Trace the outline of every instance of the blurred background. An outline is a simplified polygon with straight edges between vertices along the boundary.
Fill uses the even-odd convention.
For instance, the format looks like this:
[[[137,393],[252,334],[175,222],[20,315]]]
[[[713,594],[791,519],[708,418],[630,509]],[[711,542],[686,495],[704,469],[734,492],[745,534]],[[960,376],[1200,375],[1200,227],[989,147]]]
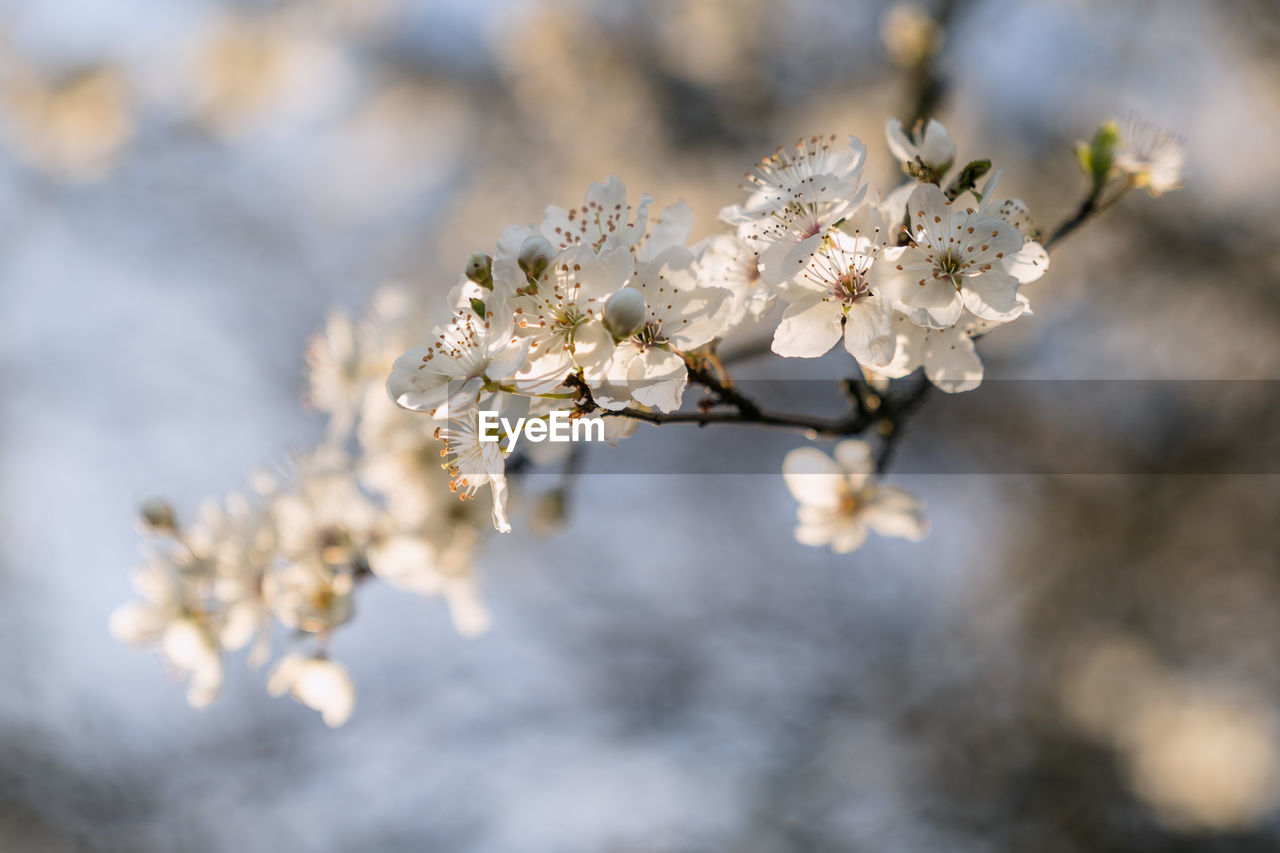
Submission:
[[[712,232],[752,161],[802,135],[852,132],[869,145],[871,176],[887,188],[898,178],[882,136],[886,116],[909,117],[917,86],[910,10],[834,0],[299,0],[288,2],[5,0],[0,10],[0,851],[989,851],[1274,850],[1280,843],[1280,469],[1235,435],[1234,424],[1274,424],[1280,363],[1280,158],[1280,8],[1268,0],[1235,3],[972,0],[952,3],[937,72],[947,83],[938,110],[966,159],[990,155],[1044,227],[1069,215],[1083,190],[1071,149],[1106,117],[1137,113],[1183,135],[1191,162],[1186,189],[1157,201],[1136,193],[1055,251],[1051,273],[1029,289],[1037,312],[981,342],[989,377],[1033,380],[1040,409],[1014,420],[987,408],[985,440],[1056,474],[936,474],[935,457],[967,452],[939,426],[949,400],[935,394],[899,448],[900,480],[927,499],[934,529],[921,546],[881,539],[845,558],[793,542],[794,505],[779,476],[597,475],[588,456],[567,527],[554,537],[497,537],[480,561],[495,628],[478,640],[456,637],[442,605],[371,583],[335,645],[361,692],[354,719],[332,732],[306,707],[265,696],[261,675],[231,662],[225,694],[207,711],[192,711],[155,657],[112,642],[106,617],[130,595],[137,504],[160,493],[188,513],[202,497],[240,488],[249,469],[320,439],[324,421],[302,408],[304,343],[334,305],[358,310],[380,283],[399,280],[444,295],[471,250],[490,247],[503,225],[539,221],[545,204],[574,205],[589,182],[617,173],[633,192],[693,205],[696,239]],[[1117,423],[1087,396],[1054,391],[1067,379],[1250,381],[1213,431],[1175,428],[1206,413],[1175,393]],[[709,453],[777,453],[752,469],[772,472],[801,437],[646,427],[610,455],[677,466]],[[764,358],[739,367],[740,377],[839,376],[848,364],[772,365]],[[1096,455],[1087,475],[1061,462],[1084,443]]]

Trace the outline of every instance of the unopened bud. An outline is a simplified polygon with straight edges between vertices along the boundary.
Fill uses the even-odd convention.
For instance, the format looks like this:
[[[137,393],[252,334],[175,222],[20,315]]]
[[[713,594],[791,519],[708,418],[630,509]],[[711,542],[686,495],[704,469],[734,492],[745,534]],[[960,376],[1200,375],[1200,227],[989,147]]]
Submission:
[[[1100,126],[1089,143],[1081,142],[1077,144],[1077,154],[1080,165],[1094,192],[1099,194],[1110,177],[1115,160],[1115,150],[1120,141],[1120,131],[1115,121],[1109,119]]]
[[[956,152],[956,146],[945,127],[935,119],[931,119],[926,123],[922,120],[917,120],[909,135],[898,118],[892,117],[886,122],[886,135],[889,147],[894,156],[901,162],[905,173],[922,182],[937,184],[952,166]]]
[[[624,287],[608,298],[604,310],[604,323],[606,327],[615,338],[620,340],[633,334],[643,326],[645,318],[645,303],[644,296],[639,290],[629,287]]]
[[[141,518],[145,526],[154,532],[169,532],[176,529],[176,516],[171,506],[162,500],[155,499],[145,502],[140,510]]]
[[[549,241],[539,235],[529,236],[523,243],[518,256],[518,263],[521,269],[532,279],[539,279],[547,268],[555,252]]]
[[[468,279],[483,288],[492,290],[493,286],[492,266],[494,261],[491,256],[482,252],[473,252],[469,258],[465,270],[465,274]]]
[[[973,192],[981,201],[981,194],[977,193],[976,186],[978,181],[982,179],[990,171],[992,164],[990,160],[976,160],[968,163],[953,180],[946,191],[946,195],[949,200],[953,201],[965,192]]]

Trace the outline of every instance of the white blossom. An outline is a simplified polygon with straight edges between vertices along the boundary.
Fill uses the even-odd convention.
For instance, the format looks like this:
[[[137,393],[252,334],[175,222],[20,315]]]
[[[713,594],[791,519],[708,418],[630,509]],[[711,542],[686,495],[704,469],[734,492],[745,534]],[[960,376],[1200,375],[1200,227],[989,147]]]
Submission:
[[[142,600],[124,604],[111,613],[109,628],[113,637],[122,644],[155,646],[171,666],[187,680],[187,701],[194,707],[205,707],[215,699],[223,682],[222,647],[219,636],[225,623],[225,612],[214,606],[208,566],[203,560],[189,553],[156,551],[134,572],[133,583]]]
[[[263,588],[264,597],[273,616],[286,627],[310,633],[322,633],[330,631],[348,622],[353,612],[354,575],[350,571],[313,558],[288,563],[279,567],[265,578]]]
[[[610,176],[606,181],[593,183],[588,189],[582,207],[567,210],[554,205],[546,207],[546,216],[539,230],[558,250],[580,245],[597,252],[621,247],[627,249],[633,248],[645,236],[649,208],[654,200],[646,194],[634,211],[627,202],[625,185],[618,177]]]
[[[378,511],[359,487],[349,460],[345,454],[331,449],[322,449],[312,454],[295,459],[296,470],[291,486],[272,497],[271,510],[276,526],[281,554],[287,562],[307,562],[313,560],[328,566],[348,566],[357,560],[363,548],[374,535]]]
[[[1024,238],[1009,222],[971,207],[961,207],[947,200],[939,188],[931,184],[919,184],[908,199],[910,245],[886,250],[882,263],[887,264],[886,273],[901,293],[898,306],[915,324],[943,329],[956,323],[965,309],[985,320],[1006,321],[1023,313],[1023,305],[1017,299],[1018,279],[1005,270],[1004,258],[1021,250]]]
[[[829,545],[835,553],[847,553],[855,550],[865,542],[869,528],[882,535],[917,541],[927,533],[928,525],[922,502],[903,489],[879,484],[874,474],[874,465],[869,446],[864,442],[850,438],[835,445],[834,459],[816,448],[806,447],[790,451],[783,462],[783,477],[790,492],[799,504],[795,538],[801,544],[813,546]]]
[[[349,431],[359,406],[364,384],[361,374],[361,361],[353,322],[345,312],[335,311],[329,314],[324,332],[313,336],[308,343],[306,353],[308,369],[308,402],[317,409],[329,413],[331,417],[330,425],[332,433],[341,437]]]
[[[541,393],[556,388],[573,370],[599,371],[612,355],[614,340],[603,324],[602,314],[606,301],[630,279],[635,268],[635,260],[629,248],[608,248],[598,255],[588,246],[571,246],[555,256],[550,266],[539,279],[523,288],[511,301],[516,336],[529,344],[524,366],[516,376],[516,383],[523,393]]]
[[[729,290],[732,295],[732,307],[726,322],[731,329],[748,317],[758,320],[772,307],[775,297],[774,290],[765,284],[760,274],[758,252],[752,245],[735,234],[720,234],[707,239],[694,248],[697,259],[697,277],[700,284]]]
[[[476,530],[468,524],[451,525],[453,536],[446,542],[437,541],[420,530],[389,537],[371,548],[369,558],[371,568],[376,576],[396,587],[423,596],[441,596],[446,600],[455,629],[463,636],[474,636],[487,630],[490,624],[490,616],[480,596],[478,586],[468,552],[465,562],[453,558],[460,546],[468,551],[473,550]],[[449,519],[447,512],[440,512],[435,517],[445,520]],[[458,540],[466,540],[469,548]]]
[[[324,658],[290,654],[281,659],[273,669],[267,681],[268,692],[275,697],[287,692],[296,700],[321,713],[323,721],[330,727],[339,727],[348,720],[355,706],[356,692],[346,668],[337,662]]]
[[[1114,162],[1117,168],[1131,179],[1134,186],[1147,189],[1150,195],[1154,197],[1181,187],[1186,163],[1185,149],[1181,138],[1156,125],[1130,118],[1121,130],[1120,139],[1115,151]]]
[[[978,208],[981,213],[998,217],[1013,226],[1024,238],[1023,246],[1017,252],[1006,254],[1002,261],[1005,270],[1018,279],[1020,284],[1029,284],[1039,279],[1049,268],[1049,254],[1035,236],[1038,231],[1027,205],[1020,199],[996,199],[995,191],[1001,174],[997,170],[987,181],[981,191],[982,196]],[[962,201],[968,197],[962,196]]]
[[[748,176],[750,195],[745,205],[725,207],[719,218],[737,229],[737,234],[758,249],[760,272],[765,282],[771,285],[781,284],[797,274],[820,244],[825,233],[857,208],[868,191],[860,176],[867,151],[859,140],[851,136],[848,146],[839,146],[834,136],[801,140],[792,151],[782,148],[764,159]]]
[[[528,355],[529,341],[515,338],[510,313],[504,309],[480,318],[470,309],[455,312],[450,323],[434,331],[435,342],[429,346],[410,349],[397,359],[387,380],[387,390],[396,403],[406,409],[434,413],[447,402],[454,408],[475,400],[483,388],[514,377]]]
[[[668,249],[686,246],[693,221],[693,211],[684,200],[679,200],[660,211],[649,223],[649,230],[635,246],[635,253],[638,261],[644,262],[652,261]]]
[[[392,531],[370,544],[366,555],[372,574],[396,587],[423,596],[443,595],[459,633],[474,634],[488,626],[488,616],[479,597],[475,576],[475,556],[482,542],[481,532],[492,526],[489,513],[478,511],[475,502],[453,500],[447,487],[450,477],[441,464],[440,443],[434,436],[435,423],[395,407],[384,395],[370,395],[359,433],[364,451],[360,465],[361,482],[384,499]]]
[[[908,135],[904,130],[902,122],[897,117],[890,117],[886,124],[886,137],[891,153],[902,165],[905,171],[911,173],[923,166],[934,179],[940,179],[948,170],[956,157],[956,146],[945,127],[935,119],[930,119],[922,129],[918,126]]]
[[[896,344],[895,356],[890,363],[875,368],[881,375],[892,378],[904,377],[922,367],[926,376],[934,386],[947,393],[960,393],[978,388],[984,376],[984,368],[974,346],[974,338],[1002,324],[981,319],[965,311],[955,325],[942,329],[923,327],[913,323],[902,312],[895,312],[893,322]],[[1019,293],[1018,298],[1024,310],[1029,313],[1026,297]]]
[[[669,411],[678,408],[687,382],[687,368],[681,354],[703,346],[725,331],[732,306],[730,291],[720,288],[699,286],[692,252],[680,245],[663,251],[650,261],[641,261],[629,288],[640,294],[643,300],[643,315],[639,327],[615,344],[608,363],[597,373],[587,374],[595,401],[605,408],[621,409],[631,401]]]
[[[486,484],[490,486],[492,501],[492,516],[494,527],[501,532],[510,532],[511,528],[506,512],[507,487],[505,475],[505,461],[502,441],[480,441],[480,429],[478,411],[473,407],[449,418],[442,427],[437,428],[436,437],[444,441],[445,446],[441,454],[446,457],[448,470],[451,475],[450,489],[458,494],[461,500],[473,499],[477,491]]]
[[[774,352],[785,357],[817,357],[827,353],[842,337],[848,352],[863,364],[876,365],[888,363],[894,355],[894,338],[891,327],[892,306],[897,296],[896,279],[872,274],[882,247],[876,221],[864,221],[864,226],[851,235],[837,228],[827,233],[819,249],[809,260],[802,273],[780,290],[789,303],[775,332],[772,347]]]

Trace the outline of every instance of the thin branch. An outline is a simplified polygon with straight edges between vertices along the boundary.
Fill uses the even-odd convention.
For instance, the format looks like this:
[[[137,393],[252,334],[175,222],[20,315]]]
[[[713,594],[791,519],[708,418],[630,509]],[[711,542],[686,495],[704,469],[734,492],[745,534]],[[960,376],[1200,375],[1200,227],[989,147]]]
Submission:
[[[1046,251],[1068,236],[1092,217],[1097,210],[1097,203],[1101,192],[1094,192],[1087,196],[1073,215],[1059,225],[1043,244]]]
[[[921,372],[916,377],[916,384],[909,394],[895,404],[893,418],[883,422],[883,441],[876,457],[876,472],[882,475],[886,472],[895,450],[905,432],[905,425],[909,418],[922,405],[932,389],[932,382]]]
[[[1044,248],[1048,251],[1088,221],[1116,204],[1133,186],[1132,181],[1127,179],[1120,184],[1118,190],[1108,199],[1103,202],[1102,197],[1106,184],[1092,191],[1081,203],[1079,207],[1067,220],[1063,221],[1043,243]]]
[[[731,405],[743,415],[754,416],[762,414],[759,408],[754,401],[733,387],[731,381],[727,379],[723,380],[704,366],[705,362],[686,356],[686,364],[689,380],[705,388],[713,394],[714,403]]]
[[[856,413],[837,419],[830,419],[798,414],[774,413],[761,409],[753,403],[749,411],[739,410],[715,412],[685,412],[663,413],[630,408],[613,411],[601,411],[602,415],[628,417],[656,425],[691,423],[700,426],[733,424],[762,426],[803,431],[816,437],[838,437],[856,435],[865,431],[875,420]]]
[[[935,115],[950,86],[938,67],[938,59],[942,42],[960,7],[964,5],[964,0],[942,0],[934,16],[938,29],[938,42],[929,49],[911,70],[911,90],[914,95],[905,125],[909,130],[918,122],[927,120]]]
[[[826,418],[802,414],[780,413],[767,410],[735,390],[726,388],[696,365],[689,365],[690,379],[710,391],[713,398],[712,405],[728,405],[733,410],[662,413],[632,408],[601,412],[604,416],[627,417],[660,426],[668,424],[725,425],[750,425],[802,431],[812,437],[834,438],[860,435],[873,427],[879,427],[887,438],[901,433],[901,422],[921,405],[930,387],[929,381],[922,375],[911,392],[899,399],[877,396],[878,407],[873,408],[865,403],[857,404],[845,415],[838,418]]]

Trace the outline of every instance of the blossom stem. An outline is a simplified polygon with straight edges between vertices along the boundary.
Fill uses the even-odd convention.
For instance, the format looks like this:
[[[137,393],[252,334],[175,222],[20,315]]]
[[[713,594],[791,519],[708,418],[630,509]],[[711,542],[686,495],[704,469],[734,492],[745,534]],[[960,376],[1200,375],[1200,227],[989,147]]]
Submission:
[[[724,362],[712,346],[707,352],[706,357],[707,361],[721,379],[724,386],[731,388],[734,384],[732,377],[727,370]]]
[[[882,476],[886,471],[896,448],[904,432],[902,428],[907,420],[924,402],[933,386],[930,380],[922,372],[916,376],[916,384],[909,393],[895,404],[893,418],[882,422],[883,441],[876,455],[876,472]]]
[[[690,364],[689,369],[690,380],[712,392],[714,405],[729,405],[733,411],[709,411],[662,413],[630,408],[613,411],[602,411],[602,415],[628,417],[656,425],[690,423],[702,426],[721,424],[754,425],[801,431],[814,437],[845,437],[859,435],[877,426],[888,439],[896,442],[901,421],[920,406],[931,384],[921,375],[919,383],[906,395],[899,399],[881,398],[880,408],[858,406],[842,417],[832,419],[800,414],[769,412],[741,393],[725,386],[696,364]]]
[[[1126,179],[1110,199],[1102,202],[1101,198],[1105,189],[1105,185],[1090,192],[1073,215],[1059,225],[1043,244],[1047,251],[1064,239],[1086,222],[1116,204],[1133,186],[1132,179]]]
[[[856,435],[865,431],[873,421],[857,413],[838,419],[828,419],[808,416],[767,412],[757,406],[750,411],[737,410],[724,412],[683,412],[665,413],[626,408],[615,411],[602,411],[602,415],[627,417],[657,425],[680,423],[692,423],[702,426],[717,424],[743,424],[775,427],[802,431],[821,437],[835,437]]]

